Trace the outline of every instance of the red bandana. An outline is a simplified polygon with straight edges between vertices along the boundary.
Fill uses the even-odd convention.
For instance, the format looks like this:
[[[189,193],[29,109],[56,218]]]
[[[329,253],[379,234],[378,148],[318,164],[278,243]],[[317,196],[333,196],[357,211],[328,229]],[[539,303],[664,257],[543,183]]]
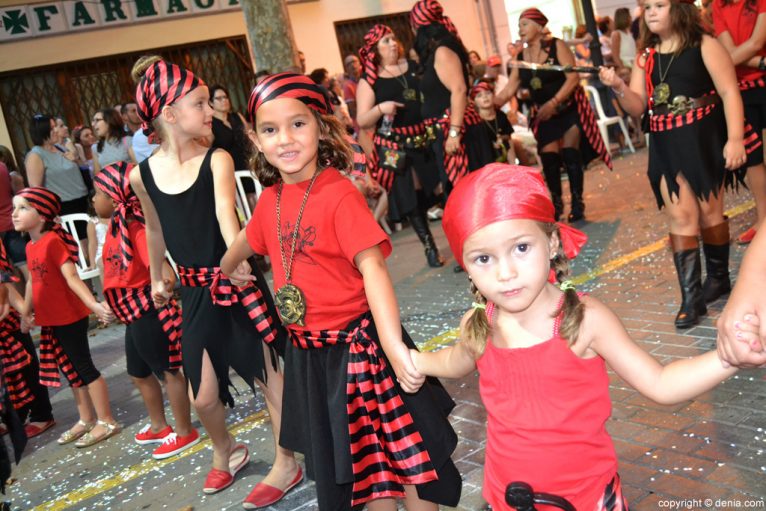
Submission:
[[[489,83],[485,82],[479,82],[471,88],[470,93],[470,98],[473,99],[481,92],[490,92],[494,93],[494,89]]]
[[[127,265],[133,260],[133,249],[128,230],[128,215],[131,214],[140,221],[143,221],[143,214],[137,197],[130,186],[129,175],[134,166],[125,162],[118,162],[107,166],[94,177],[94,185],[113,200],[117,204],[110,223],[111,234],[115,236],[119,235],[123,261]]]
[[[251,122],[255,122],[255,115],[257,111],[265,102],[276,99],[285,98],[297,99],[310,108],[322,114],[328,115],[332,113],[332,109],[328,102],[327,98],[321,88],[305,75],[290,73],[281,73],[266,77],[253,88],[248,103],[248,112]]]
[[[538,24],[543,28],[548,23],[548,19],[539,9],[535,8],[529,8],[520,13],[519,19],[528,19]]]
[[[30,205],[34,209],[46,220],[54,223],[52,230],[55,233],[65,242],[71,258],[76,264],[79,259],[79,248],[78,244],[70,233],[63,229],[60,223],[56,221],[61,209],[61,201],[59,196],[46,188],[40,187],[28,187],[21,190],[17,195],[25,199]]]
[[[164,106],[173,104],[194,89],[205,84],[202,80],[195,76],[192,72],[172,63],[160,60],[149,67],[139,82],[136,89],[136,101],[138,113],[143,121],[142,127],[145,134],[151,138],[153,132],[152,121],[158,117]]]
[[[445,208],[442,225],[454,256],[459,264],[463,267],[463,246],[468,237],[481,228],[496,222],[513,219],[526,219],[549,223],[554,222],[554,207],[544,181],[539,171],[528,167],[496,163],[491,163],[461,179],[453,190]],[[565,224],[556,223],[564,251],[569,259],[575,257],[587,240],[586,234]]]
[[[410,14],[410,19],[411,25],[415,27],[426,26],[433,24],[441,24],[453,35],[458,36],[457,29],[448,17],[443,14],[443,9],[440,3],[436,0],[419,0],[412,8]]]
[[[364,46],[359,50],[359,54],[366,80],[372,87],[377,79],[377,66],[374,62],[374,57],[376,53],[376,48],[379,41],[387,35],[393,33],[390,27],[381,24],[377,24],[364,36]]]

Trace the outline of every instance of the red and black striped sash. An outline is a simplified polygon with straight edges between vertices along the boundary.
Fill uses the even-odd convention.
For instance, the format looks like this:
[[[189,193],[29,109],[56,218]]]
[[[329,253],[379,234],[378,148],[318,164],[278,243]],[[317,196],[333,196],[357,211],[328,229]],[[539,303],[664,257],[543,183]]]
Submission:
[[[104,291],[104,297],[118,320],[125,324],[130,324],[139,319],[146,313],[155,308],[151,295],[151,284],[141,288],[111,288]],[[171,298],[169,302],[158,309],[158,316],[162,329],[168,337],[169,345],[169,369],[173,371],[180,369],[182,365],[181,345],[182,323],[181,311],[175,299]]]
[[[373,151],[370,160],[371,172],[374,179],[389,193],[393,185],[395,174],[391,169],[378,165],[379,161],[379,156],[377,151]],[[407,137],[425,136],[426,131],[426,127],[424,123],[419,124],[392,128],[392,132],[396,135]],[[400,150],[400,146],[396,141],[383,137],[376,133],[373,139],[374,145],[396,150]]]
[[[67,379],[71,387],[80,387],[84,384],[61,346],[53,331],[53,327],[46,326],[41,328],[40,347],[40,384],[51,387],[60,387],[59,369]]]
[[[17,410],[33,401],[34,397],[22,374],[22,370],[32,362],[32,357],[13,334],[20,329],[20,317],[16,310],[12,310],[0,324],[0,359],[2,363],[2,372],[12,405]]]
[[[448,178],[453,185],[456,185],[459,179],[468,173],[468,158],[463,141],[458,147],[458,150],[454,154],[449,154],[444,150],[444,168]],[[444,139],[445,146],[447,139],[447,134],[450,128],[450,113],[449,107],[440,118],[432,118],[424,121],[427,126],[434,125],[445,134]],[[463,120],[462,132],[465,133],[465,127],[472,126],[482,123],[481,118],[472,103],[469,103],[466,108]]]
[[[206,267],[198,268],[179,266],[177,268],[182,286],[191,287],[208,287],[214,304],[222,306],[230,306],[239,302],[243,307],[266,343],[271,343],[277,338],[272,316],[269,313],[265,298],[259,288],[250,282],[241,287],[234,286],[229,279],[222,274],[219,267]]]
[[[738,84],[740,91],[743,92],[752,89],[758,88],[762,88],[766,87],[766,81],[763,76],[756,79],[740,81]]]
[[[328,331],[290,330],[292,342],[297,347],[303,349],[315,349],[338,344],[349,344],[349,357],[347,371],[347,407],[351,454],[354,476],[352,506],[360,505],[374,499],[396,497],[404,497],[403,485],[422,484],[438,478],[422,438],[405,406],[393,379],[389,374],[382,349],[369,335],[368,329],[372,328],[371,315],[367,313],[344,330]]]

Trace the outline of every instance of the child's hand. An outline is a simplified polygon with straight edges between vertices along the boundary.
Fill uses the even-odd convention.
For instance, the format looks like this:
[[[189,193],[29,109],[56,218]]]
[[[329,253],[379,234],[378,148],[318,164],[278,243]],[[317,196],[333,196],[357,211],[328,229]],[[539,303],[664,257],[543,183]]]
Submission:
[[[168,288],[168,280],[165,279],[157,281],[153,281],[152,286],[152,297],[155,307],[159,308],[167,304],[169,300],[172,296],[172,288]]]
[[[723,155],[725,159],[725,167],[729,170],[734,170],[740,168],[746,163],[747,157],[743,141],[742,140],[734,141],[730,139],[726,143],[723,150]]]
[[[413,363],[410,352],[403,343],[400,343],[402,349],[397,349],[396,353],[392,353],[389,359],[392,365],[398,381],[401,387],[405,392],[412,393],[417,392],[425,381],[425,377],[417,371]]]
[[[107,324],[114,320],[115,317],[109,306],[106,302],[97,302],[95,308],[94,306],[94,311],[98,318],[102,323]]]
[[[752,351],[760,352],[766,349],[763,345],[766,341],[766,339],[760,339],[760,320],[756,314],[748,314],[740,321],[735,321],[734,325],[735,331],[735,337],[738,341],[747,343],[751,350]]]
[[[420,357],[420,353],[418,350],[414,349],[410,349],[409,351],[410,353],[410,357],[412,361],[414,367],[417,372],[422,372],[421,370],[419,355]]]
[[[605,85],[614,89],[617,89],[620,83],[623,82],[622,87],[626,86],[625,85],[621,78],[617,74],[616,70],[612,67],[601,66],[599,69],[599,78],[601,82]]]
[[[258,279],[251,273],[251,267],[246,260],[240,263],[233,272],[226,276],[231,280],[232,284],[238,287],[243,286],[249,282],[253,282]]]

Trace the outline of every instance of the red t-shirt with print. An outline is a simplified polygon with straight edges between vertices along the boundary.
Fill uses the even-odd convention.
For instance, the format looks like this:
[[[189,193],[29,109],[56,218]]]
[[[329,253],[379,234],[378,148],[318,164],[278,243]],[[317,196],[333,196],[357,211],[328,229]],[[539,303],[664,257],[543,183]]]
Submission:
[[[390,255],[392,248],[390,240],[374,219],[363,197],[350,181],[333,168],[326,168],[317,178],[311,190],[301,219],[292,268],[292,281],[304,294],[307,308],[304,328],[315,330],[344,328],[354,319],[369,310],[362,275],[354,263],[354,257],[363,250],[379,245],[385,258]],[[266,189],[259,198],[253,216],[246,228],[247,242],[256,253],[270,256],[272,262],[275,291],[286,283],[277,234],[276,203],[278,185]],[[284,185],[281,200],[281,228],[286,261],[289,260],[296,218],[310,180],[299,183]]]
[[[112,234],[111,228],[108,228],[102,252],[102,256],[104,269],[103,282],[104,289],[142,288],[151,282],[148,251],[146,240],[145,227],[140,221],[134,221],[128,225],[129,235],[133,249],[133,260],[126,266],[123,260],[119,232],[117,236]]]
[[[713,7],[713,14],[714,28],[716,36],[728,31],[736,47],[740,45],[751,37],[759,14],[766,12],[766,0],[740,0],[735,3],[723,4],[723,0],[714,0]],[[736,67],[738,81],[752,80],[761,77],[766,73],[756,68],[740,65]],[[762,48],[757,55],[766,56],[766,49]]]
[[[62,265],[66,262],[71,260],[69,252],[64,242],[52,231],[47,231],[36,241],[30,241],[26,246],[27,261],[32,285],[34,311],[36,324],[40,326],[59,326],[71,324],[89,315],[90,311],[70,288],[61,270]]]

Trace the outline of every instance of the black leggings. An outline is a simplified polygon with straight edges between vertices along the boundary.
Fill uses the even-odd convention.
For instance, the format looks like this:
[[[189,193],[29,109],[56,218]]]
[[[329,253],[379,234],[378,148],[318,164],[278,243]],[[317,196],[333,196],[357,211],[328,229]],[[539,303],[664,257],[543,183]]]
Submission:
[[[98,379],[101,375],[99,371],[94,366],[90,352],[87,335],[89,319],[86,315],[83,319],[67,325],[53,327],[53,332],[64,352],[69,359],[84,385],[88,385]]]

